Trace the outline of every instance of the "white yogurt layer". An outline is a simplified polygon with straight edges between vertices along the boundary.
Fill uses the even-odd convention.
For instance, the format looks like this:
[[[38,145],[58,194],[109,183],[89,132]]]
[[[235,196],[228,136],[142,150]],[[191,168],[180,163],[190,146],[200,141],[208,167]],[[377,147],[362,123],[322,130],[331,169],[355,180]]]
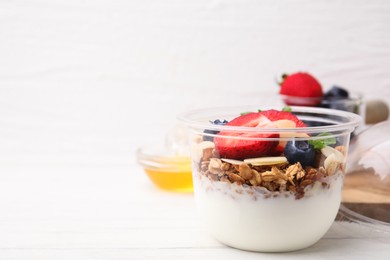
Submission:
[[[263,193],[261,189],[224,182],[214,182],[195,172],[194,180],[195,198],[202,218],[211,234],[219,241],[229,246],[245,250],[268,252],[277,252],[297,250],[307,247],[317,242],[327,231],[334,220],[340,206],[343,181],[343,175],[339,172],[325,181],[330,185],[325,188],[320,181],[306,187],[304,198],[295,199],[294,195],[287,192],[274,197],[269,197],[270,193]]]

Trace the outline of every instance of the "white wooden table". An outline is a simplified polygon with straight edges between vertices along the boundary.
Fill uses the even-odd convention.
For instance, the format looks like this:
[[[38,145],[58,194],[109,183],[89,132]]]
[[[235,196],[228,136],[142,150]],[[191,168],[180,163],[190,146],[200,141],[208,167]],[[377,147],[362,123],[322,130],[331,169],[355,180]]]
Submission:
[[[1,165],[0,170],[0,259],[218,259],[344,259],[388,259],[390,255],[390,238],[356,225],[335,223],[325,237],[312,247],[302,251],[279,254],[268,254],[247,252],[229,248],[219,243],[207,234],[198,221],[192,194],[184,194],[170,193],[158,190],[148,181],[141,168],[134,162],[119,164],[86,164],[62,165],[58,163],[49,165]],[[133,159],[123,157],[124,161]]]

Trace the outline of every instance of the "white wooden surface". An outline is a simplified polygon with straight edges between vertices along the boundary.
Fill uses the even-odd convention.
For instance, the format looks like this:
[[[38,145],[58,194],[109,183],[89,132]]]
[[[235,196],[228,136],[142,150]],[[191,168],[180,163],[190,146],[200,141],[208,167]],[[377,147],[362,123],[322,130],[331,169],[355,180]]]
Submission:
[[[174,123],[176,114],[185,110],[205,106],[248,103],[262,105],[278,92],[274,79],[279,73],[306,70],[316,75],[326,88],[335,83],[363,93],[367,98],[380,98],[390,101],[390,14],[390,2],[385,0],[309,1],[268,0],[264,1],[248,0],[129,1],[87,0],[14,0],[0,2],[0,259],[170,259],[180,257],[184,259],[290,258],[383,259],[390,257],[389,240],[366,230],[361,231],[355,227],[335,225],[322,241],[307,250],[285,254],[257,254],[226,248],[208,236],[197,221],[192,196],[161,192],[152,186],[135,163],[135,150],[141,144],[161,140]]]
[[[370,257],[377,259],[387,259],[390,254],[390,238],[358,226],[336,223],[324,238],[312,247],[302,251],[280,254],[268,254],[245,252],[223,246],[210,237],[198,221],[193,198],[191,194],[168,193],[154,188],[138,166],[133,163],[125,166],[105,165],[78,165],[68,166],[62,165],[40,166],[2,166],[0,184],[0,259],[177,259],[236,259],[241,256],[247,259],[330,259],[366,259]]]

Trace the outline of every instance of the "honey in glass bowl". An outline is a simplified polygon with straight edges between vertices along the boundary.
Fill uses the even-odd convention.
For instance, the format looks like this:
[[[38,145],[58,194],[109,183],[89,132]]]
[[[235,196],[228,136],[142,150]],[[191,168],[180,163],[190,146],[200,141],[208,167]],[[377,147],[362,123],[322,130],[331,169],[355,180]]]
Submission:
[[[192,192],[193,190],[192,178],[191,161],[189,156],[175,154],[164,149],[159,149],[147,147],[140,147],[137,152],[137,161],[143,168],[148,177],[158,188],[169,191],[180,192]]]

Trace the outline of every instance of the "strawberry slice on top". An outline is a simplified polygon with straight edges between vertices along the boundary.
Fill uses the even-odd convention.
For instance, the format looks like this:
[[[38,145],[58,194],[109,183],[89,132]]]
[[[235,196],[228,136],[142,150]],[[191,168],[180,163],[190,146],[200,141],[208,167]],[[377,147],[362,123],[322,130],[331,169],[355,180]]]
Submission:
[[[240,160],[251,158],[267,156],[273,156],[281,153],[281,143],[277,140],[265,140],[269,138],[279,138],[280,134],[277,132],[252,132],[230,131],[226,130],[220,132],[215,136],[214,141],[217,150],[221,158],[235,159]],[[267,111],[249,113],[238,117],[225,124],[228,126],[253,127],[258,128],[286,128],[305,127],[306,125],[290,112],[273,110],[265,110]]]
[[[296,116],[290,112],[286,111],[280,111],[272,109],[271,110],[267,110],[260,112],[263,116],[264,116],[269,120],[273,122],[281,120],[289,120],[295,123],[295,127],[307,127],[307,125],[303,122],[296,117],[298,116]]]
[[[297,128],[308,127],[305,123],[298,119],[295,115],[290,112],[286,111],[284,111],[272,110],[274,109],[270,110],[262,111],[261,114],[268,118],[277,128]],[[295,132],[281,132],[283,133],[279,133],[280,137],[281,138],[305,137],[309,137],[309,135],[305,133],[299,132],[301,133]],[[282,153],[287,143],[288,142],[284,140],[280,140],[278,144],[275,149],[276,153]]]
[[[215,146],[218,151],[221,158],[237,159],[238,160],[257,157],[266,156],[274,153],[275,148],[278,144],[278,141],[254,140],[250,140],[253,138],[279,138],[279,133],[271,133],[263,132],[265,133],[230,131],[221,131],[214,139]],[[230,121],[227,126],[256,127],[263,128],[274,128],[274,124],[265,116],[257,112],[255,113],[249,113],[236,118]]]

